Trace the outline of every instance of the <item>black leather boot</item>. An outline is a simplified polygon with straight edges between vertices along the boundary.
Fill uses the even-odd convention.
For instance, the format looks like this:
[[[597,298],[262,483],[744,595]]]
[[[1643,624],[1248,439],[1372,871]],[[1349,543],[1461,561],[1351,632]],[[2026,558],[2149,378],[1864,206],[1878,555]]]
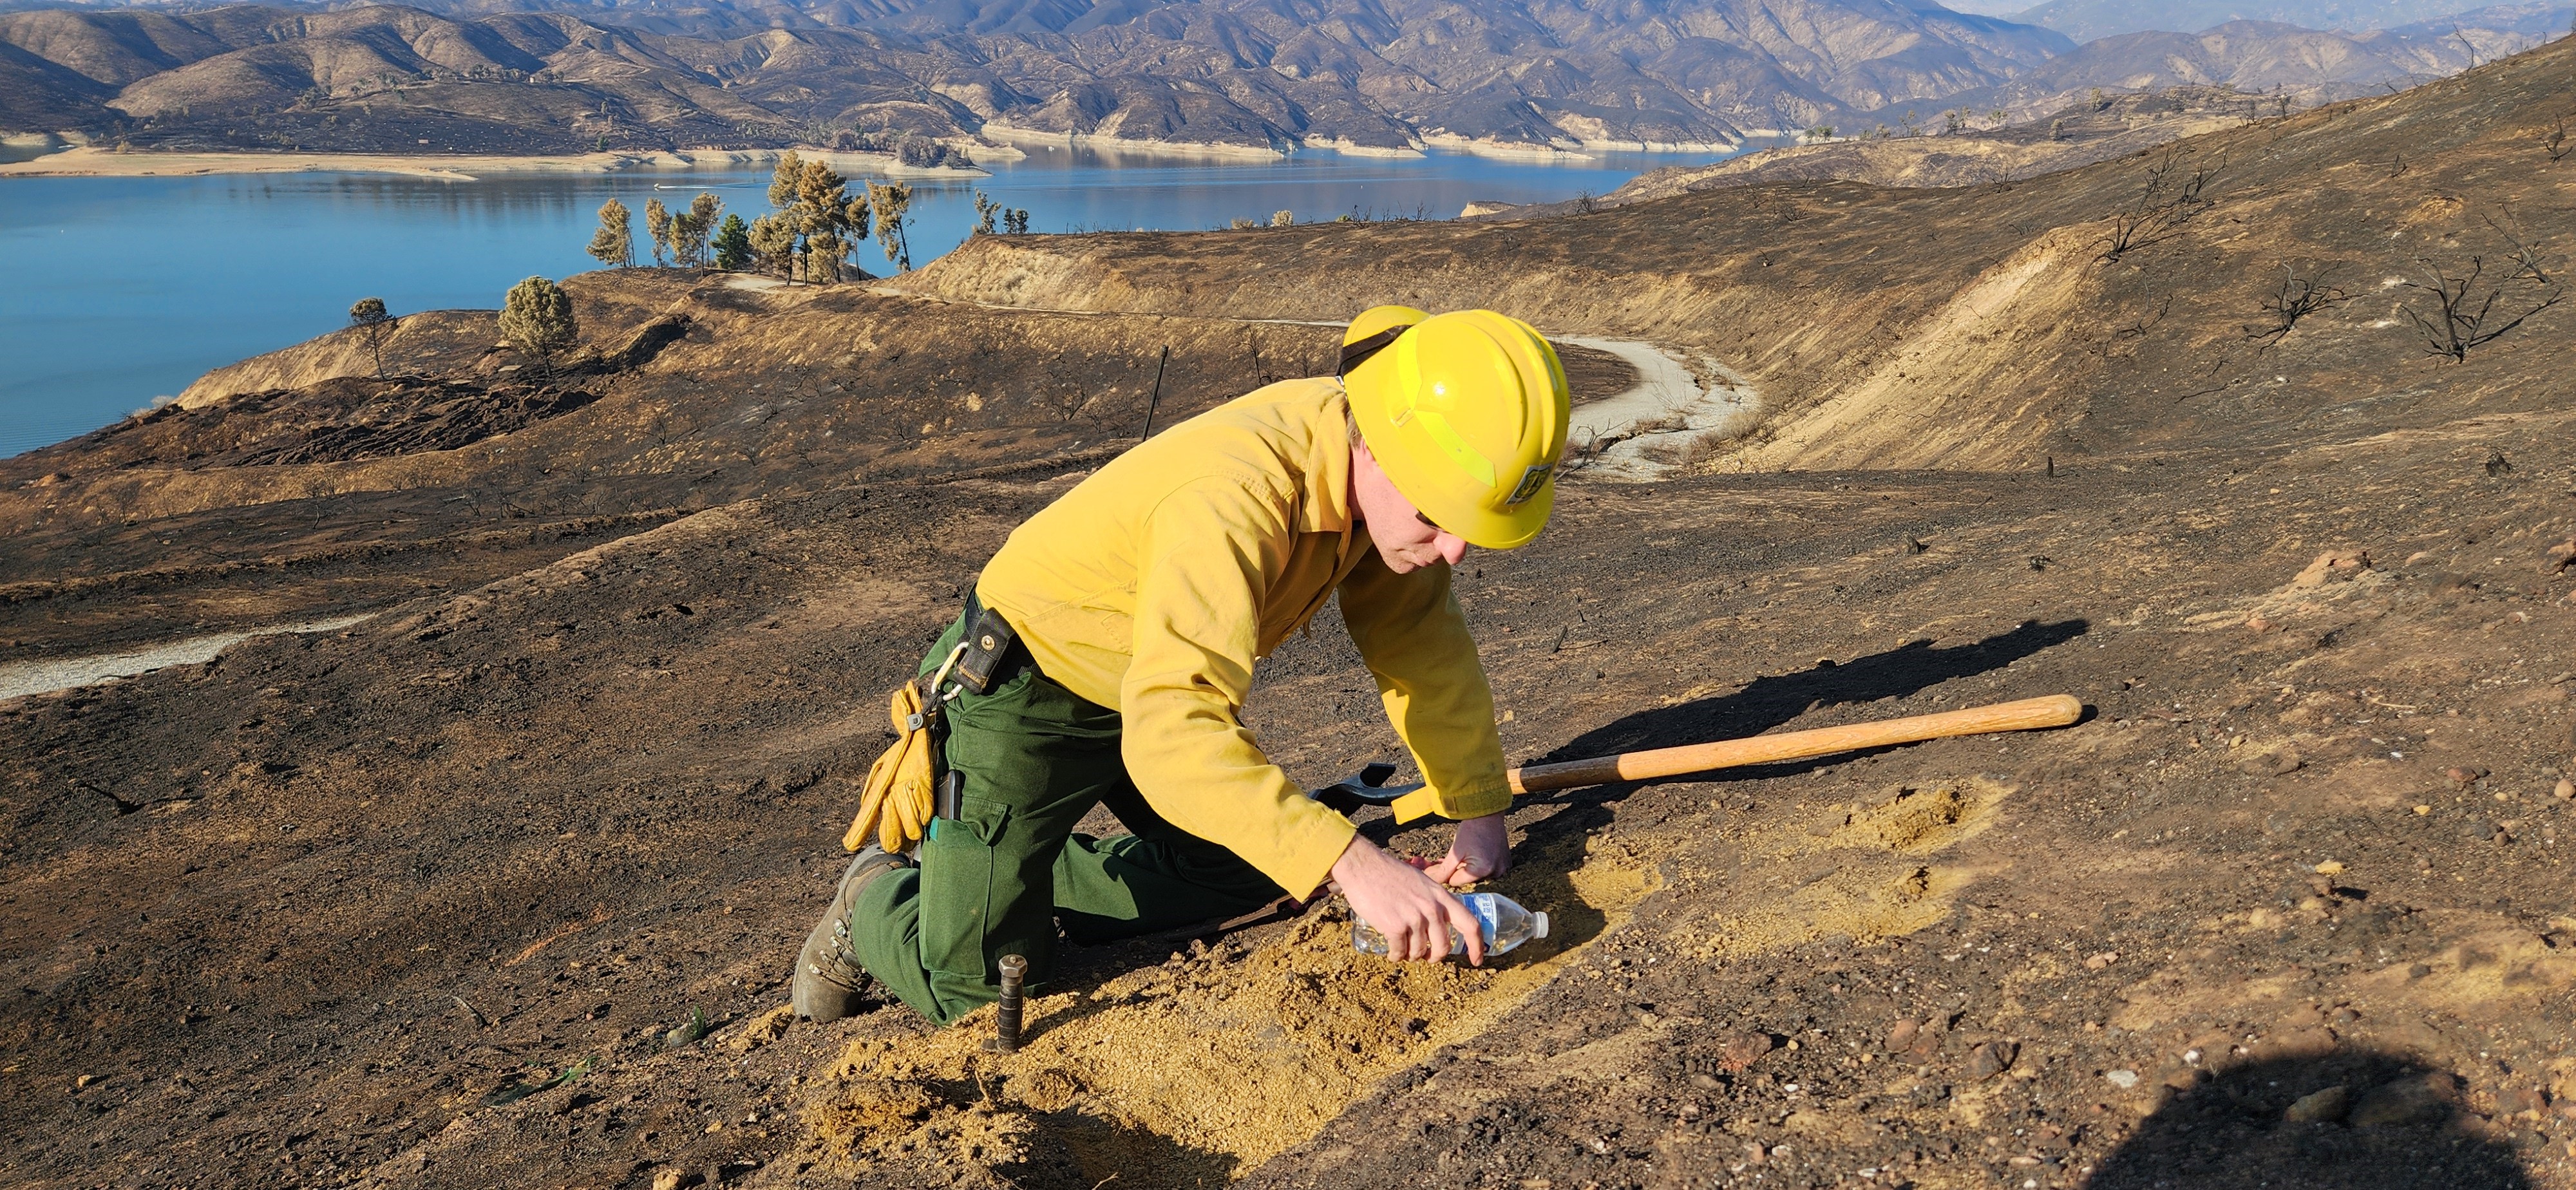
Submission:
[[[854,958],[849,932],[849,913],[862,888],[882,873],[910,865],[904,857],[871,845],[859,852],[841,877],[835,895],[821,921],[811,931],[801,950],[792,982],[792,1002],[796,1016],[827,1024],[852,1015],[857,1010],[861,989],[868,978]]]

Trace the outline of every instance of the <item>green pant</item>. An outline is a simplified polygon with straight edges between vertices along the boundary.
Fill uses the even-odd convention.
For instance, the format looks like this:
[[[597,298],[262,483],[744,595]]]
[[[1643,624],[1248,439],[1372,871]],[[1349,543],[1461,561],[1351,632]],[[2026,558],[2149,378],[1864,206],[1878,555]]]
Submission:
[[[1028,986],[1039,991],[1052,969],[1058,922],[1075,942],[1106,941],[1249,912],[1285,894],[1277,885],[1229,850],[1181,831],[1150,808],[1125,772],[1119,713],[1077,697],[1023,661],[1016,674],[984,696],[964,693],[947,705],[946,764],[966,777],[958,819],[934,821],[919,850],[919,867],[884,873],[854,902],[849,930],[862,967],[909,1005],[943,1025],[998,997],[998,959],[1012,953],[1028,959]],[[1105,803],[1133,833],[1100,839],[1072,830],[1095,804]],[[962,619],[942,636],[921,665],[925,675],[945,658],[964,630]]]

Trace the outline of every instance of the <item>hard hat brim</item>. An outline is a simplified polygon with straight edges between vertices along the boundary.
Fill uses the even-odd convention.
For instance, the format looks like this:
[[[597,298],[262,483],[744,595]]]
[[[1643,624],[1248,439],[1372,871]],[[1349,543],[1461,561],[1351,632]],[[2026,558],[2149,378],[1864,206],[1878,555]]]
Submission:
[[[1478,548],[1496,550],[1515,549],[1535,539],[1546,528],[1552,509],[1556,486],[1552,476],[1537,492],[1507,513],[1496,513],[1466,504],[1446,514],[1417,503],[1417,507],[1437,525]]]

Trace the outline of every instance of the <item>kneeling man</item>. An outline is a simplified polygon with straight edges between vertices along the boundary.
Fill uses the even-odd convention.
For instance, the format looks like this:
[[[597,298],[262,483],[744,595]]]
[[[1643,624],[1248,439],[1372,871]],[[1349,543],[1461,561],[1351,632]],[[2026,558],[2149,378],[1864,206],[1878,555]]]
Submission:
[[[945,723],[936,806],[913,812],[875,798],[851,835],[907,843],[924,816],[917,861],[873,844],[856,857],[800,955],[793,985],[798,1014],[824,1022],[852,1013],[865,972],[930,1019],[945,1023],[997,998],[999,958],[1024,955],[1033,990],[1050,973],[1058,922],[1075,941],[1104,941],[1245,913],[1286,894],[1309,899],[1330,879],[1401,959],[1440,959],[1455,928],[1481,963],[1479,926],[1449,887],[1501,873],[1509,861],[1503,814],[1511,801],[1489,687],[1450,580],[1467,546],[1514,549],[1545,527],[1567,431],[1570,394],[1553,347],[1523,322],[1486,310],[1441,314],[1379,306],[1349,327],[1336,376],[1272,383],[1175,427],[1123,454],[1016,529],[982,574],[963,613],[923,658],[932,723]],[[1448,856],[1426,867],[1386,853],[1291,782],[1239,720],[1256,664],[1339,593],[1341,616],[1441,814],[1461,822]],[[1074,833],[1077,822],[1104,801],[1132,834],[1100,838]]]

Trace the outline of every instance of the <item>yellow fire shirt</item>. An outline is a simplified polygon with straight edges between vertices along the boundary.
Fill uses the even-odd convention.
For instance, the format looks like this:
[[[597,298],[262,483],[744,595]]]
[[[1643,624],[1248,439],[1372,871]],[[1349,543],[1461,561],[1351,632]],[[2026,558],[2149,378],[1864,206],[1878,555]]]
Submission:
[[[1342,389],[1330,378],[1273,383],[1172,428],[1109,463],[1014,531],[979,579],[978,596],[1015,626],[1044,673],[1080,697],[1122,712],[1125,767],[1148,802],[1176,826],[1230,849],[1301,899],[1323,884],[1355,830],[1347,818],[1310,800],[1262,751],[1238,715],[1251,687],[1254,664],[1310,620],[1337,588],[1349,632],[1378,685],[1389,718],[1420,766],[1441,815],[1459,820],[1502,811],[1511,803],[1488,684],[1444,564],[1397,575],[1387,569],[1349,506],[1350,443]]]

